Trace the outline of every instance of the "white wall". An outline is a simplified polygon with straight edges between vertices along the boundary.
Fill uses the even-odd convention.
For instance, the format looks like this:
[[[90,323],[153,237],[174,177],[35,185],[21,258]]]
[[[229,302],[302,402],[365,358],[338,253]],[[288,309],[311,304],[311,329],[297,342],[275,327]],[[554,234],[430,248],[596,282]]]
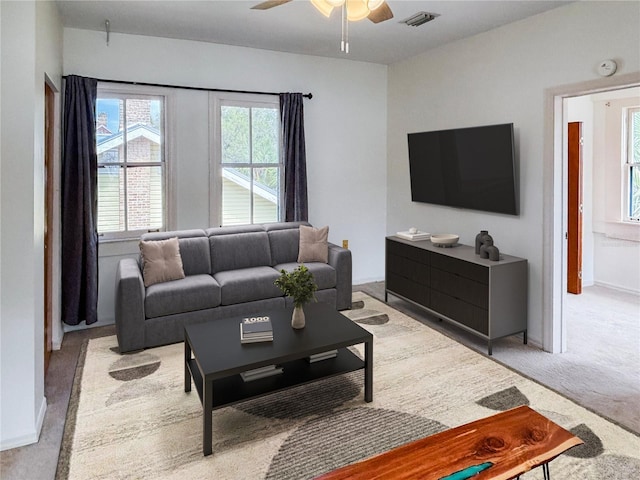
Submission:
[[[640,71],[640,36],[637,20],[640,14],[640,2],[576,2],[569,5],[466,39],[446,45],[389,67],[387,221],[387,234],[414,225],[429,232],[451,232],[460,234],[462,243],[470,244],[479,230],[488,229],[503,252],[527,258],[529,262],[529,335],[533,343],[542,344],[543,282],[550,280],[543,278],[543,191],[544,95],[546,89],[597,78],[596,66],[601,59],[614,58],[618,62],[620,74]],[[518,217],[476,212],[410,202],[410,193],[406,133],[411,132],[509,122],[514,122],[519,169],[520,193],[520,213]]]
[[[313,93],[313,100],[305,100],[305,121],[310,223],[319,226],[330,225],[329,241],[340,244],[343,239],[348,239],[353,256],[353,280],[357,283],[383,278],[383,240],[386,230],[386,150],[387,67],[382,65],[299,55],[198,42],[118,34],[112,34],[107,47],[104,33],[72,29],[64,29],[64,73],[110,79],[166,84],[274,92],[293,91]],[[208,178],[209,144],[207,94],[203,92],[178,90],[175,95],[177,114],[177,206],[177,228],[204,228],[209,224],[209,195]],[[113,289],[115,266],[121,256],[135,254],[138,245],[130,242],[123,244],[102,244],[100,265],[99,325],[113,322]]]
[[[44,91],[45,73],[59,85],[62,60],[61,39],[62,28],[55,5],[50,2],[2,2],[1,21],[2,50],[1,87],[2,108],[1,135],[4,140],[1,147],[2,160],[1,215],[1,281],[2,285],[0,305],[1,322],[0,357],[1,362],[0,393],[0,449],[5,449],[37,441],[46,408],[44,393],[44,307],[43,303],[44,283]]]

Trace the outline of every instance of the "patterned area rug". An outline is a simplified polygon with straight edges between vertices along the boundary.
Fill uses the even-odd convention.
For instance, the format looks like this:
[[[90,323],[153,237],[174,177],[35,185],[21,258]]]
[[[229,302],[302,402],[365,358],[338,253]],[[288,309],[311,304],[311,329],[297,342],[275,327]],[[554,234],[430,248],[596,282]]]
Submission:
[[[127,355],[118,354],[115,336],[90,340],[76,374],[57,474],[58,479],[160,478],[165,479],[308,479],[407,442],[526,403],[581,438],[586,444],[570,450],[550,463],[552,479],[640,479],[640,438],[548,389],[467,348],[361,292],[354,293],[354,308],[346,314],[374,334],[374,402],[364,403],[362,370],[214,411],[213,416],[213,456],[202,457],[202,411],[197,392],[183,392],[183,344],[176,344]],[[542,468],[523,475],[523,479],[543,479]]]

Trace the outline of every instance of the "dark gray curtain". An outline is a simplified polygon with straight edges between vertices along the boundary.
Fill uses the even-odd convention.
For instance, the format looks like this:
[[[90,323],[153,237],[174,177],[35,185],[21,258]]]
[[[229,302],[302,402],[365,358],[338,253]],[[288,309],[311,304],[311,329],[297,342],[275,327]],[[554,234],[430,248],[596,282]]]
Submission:
[[[284,187],[285,197],[285,221],[308,221],[306,162],[303,105],[303,93],[282,93],[279,95],[282,133],[282,142],[285,171],[285,183]]]
[[[97,196],[97,163],[95,127],[95,112],[97,92],[97,80],[76,76],[67,76],[65,88],[63,150],[61,183],[62,193],[61,215],[62,219],[61,286],[61,304],[62,320],[69,325],[76,325],[83,321],[90,325],[97,321],[98,273]]]

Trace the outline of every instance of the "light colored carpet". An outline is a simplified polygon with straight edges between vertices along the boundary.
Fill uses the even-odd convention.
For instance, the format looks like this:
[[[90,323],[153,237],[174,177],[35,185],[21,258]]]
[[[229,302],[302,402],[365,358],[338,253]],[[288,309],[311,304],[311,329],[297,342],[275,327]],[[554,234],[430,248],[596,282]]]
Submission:
[[[374,334],[374,402],[364,404],[361,371],[213,411],[213,456],[202,457],[202,411],[197,392],[183,393],[183,344],[175,344],[121,357],[116,351],[115,336],[89,340],[84,363],[80,364],[61,452],[58,478],[126,478],[305,479],[383,451],[403,443],[525,403],[581,437],[586,445],[569,450],[551,463],[552,478],[611,479],[640,478],[640,438],[542,386],[431,329],[363,293],[355,293],[354,300],[362,307],[347,314]],[[543,478],[540,468],[521,477],[525,479]]]

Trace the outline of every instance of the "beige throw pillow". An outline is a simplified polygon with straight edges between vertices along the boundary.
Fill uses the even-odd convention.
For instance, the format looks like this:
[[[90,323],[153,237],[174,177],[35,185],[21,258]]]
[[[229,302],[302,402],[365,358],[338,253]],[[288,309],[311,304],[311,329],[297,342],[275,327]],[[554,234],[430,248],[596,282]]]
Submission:
[[[298,260],[299,263],[310,262],[319,262],[328,263],[328,234],[329,228],[328,226],[318,229],[302,225],[299,227],[300,233],[299,253]]]
[[[143,276],[145,288],[158,283],[185,278],[182,261],[179,249],[179,245],[177,237],[165,240],[153,241],[140,241],[140,249],[143,267]]]

